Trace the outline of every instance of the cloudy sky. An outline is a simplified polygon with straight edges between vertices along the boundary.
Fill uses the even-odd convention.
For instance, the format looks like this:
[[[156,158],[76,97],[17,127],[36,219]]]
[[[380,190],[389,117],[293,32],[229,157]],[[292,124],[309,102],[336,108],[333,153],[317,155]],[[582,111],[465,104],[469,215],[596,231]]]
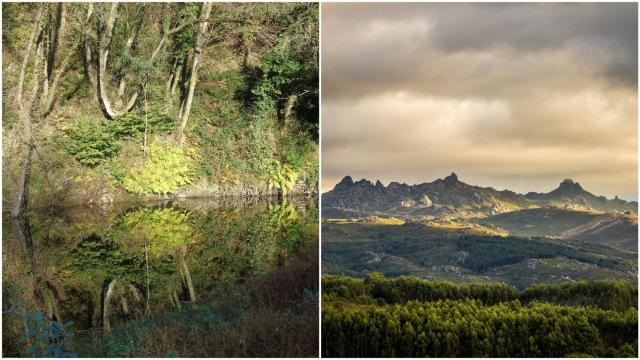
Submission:
[[[600,195],[637,200],[637,5],[632,3],[600,4],[373,4],[323,3],[322,8],[322,191],[329,191],[344,175],[382,181],[385,185],[394,180],[413,184],[431,181],[455,171],[461,180],[471,184],[523,192],[552,190],[565,178],[572,178],[588,190]]]

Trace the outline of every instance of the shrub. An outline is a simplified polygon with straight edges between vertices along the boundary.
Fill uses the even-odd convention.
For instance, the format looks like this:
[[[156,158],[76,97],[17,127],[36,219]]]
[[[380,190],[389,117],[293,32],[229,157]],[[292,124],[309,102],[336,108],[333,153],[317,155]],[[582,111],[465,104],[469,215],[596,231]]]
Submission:
[[[68,143],[65,150],[78,161],[83,164],[91,167],[95,166],[105,159],[117,153],[120,148],[120,144],[118,140],[107,128],[103,122],[87,117],[79,117],[73,125],[65,129],[68,136]]]
[[[138,112],[136,113],[126,113],[113,120],[109,124],[109,131],[111,131],[115,137],[120,139],[125,138],[134,138],[145,132],[145,116],[144,112]],[[163,113],[159,110],[155,108],[151,108],[147,114],[147,129],[148,133],[156,133],[167,134],[173,130],[174,120],[169,116]]]
[[[176,146],[169,144],[153,144],[147,148],[147,157],[142,166],[135,166],[130,169],[123,180],[123,186],[127,191],[138,194],[148,194],[152,193],[165,194],[176,191],[181,186],[192,182],[192,178],[194,174],[194,154],[190,151],[186,152]]]
[[[268,184],[270,188],[275,188],[281,191],[282,195],[285,196],[288,191],[292,190],[300,174],[287,165],[279,162],[280,161],[274,160],[269,171]]]

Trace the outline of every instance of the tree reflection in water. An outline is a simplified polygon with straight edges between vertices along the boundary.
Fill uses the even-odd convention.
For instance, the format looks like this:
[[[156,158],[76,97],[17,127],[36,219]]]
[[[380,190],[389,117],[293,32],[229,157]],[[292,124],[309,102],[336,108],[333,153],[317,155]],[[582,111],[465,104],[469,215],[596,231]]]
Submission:
[[[13,283],[17,291],[10,297],[4,293],[5,305],[16,299],[26,300],[32,310],[43,310],[51,319],[75,321],[76,330],[101,329],[107,334],[114,324],[124,320],[144,317],[167,309],[180,309],[184,304],[194,302],[201,295],[213,296],[231,285],[261,274],[269,273],[317,241],[317,208],[315,204],[298,203],[285,200],[276,204],[222,204],[203,201],[115,208],[106,213],[84,208],[65,209],[54,214],[33,214],[22,223],[5,224],[3,228],[3,272],[5,287]],[[24,330],[19,319],[3,318],[4,331],[3,342],[15,340]]]

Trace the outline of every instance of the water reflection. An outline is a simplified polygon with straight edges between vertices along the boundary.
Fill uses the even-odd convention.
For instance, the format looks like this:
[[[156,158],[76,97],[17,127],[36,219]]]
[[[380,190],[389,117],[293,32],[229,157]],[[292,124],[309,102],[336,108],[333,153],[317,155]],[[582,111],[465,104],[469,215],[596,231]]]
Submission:
[[[100,329],[108,333],[114,324],[132,318],[139,318],[165,309],[178,309],[204,295],[213,296],[231,284],[241,282],[253,276],[266,273],[285,263],[288,259],[315,244],[317,239],[317,205],[303,202],[260,203],[244,204],[192,200],[173,203],[122,205],[109,210],[82,208],[65,209],[51,213],[32,214],[28,221],[19,222],[3,216],[3,279],[5,287],[14,283],[11,293],[3,292],[4,304],[24,299],[32,311],[40,310],[60,322],[74,319],[77,329]],[[2,316],[6,331],[18,334],[22,331],[20,320]]]

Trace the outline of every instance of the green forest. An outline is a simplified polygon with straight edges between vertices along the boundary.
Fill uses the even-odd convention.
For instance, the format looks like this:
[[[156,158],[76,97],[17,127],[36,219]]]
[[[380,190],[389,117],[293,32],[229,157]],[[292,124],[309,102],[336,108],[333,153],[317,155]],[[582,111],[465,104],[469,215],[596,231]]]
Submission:
[[[134,197],[237,195],[280,196],[288,193],[311,194],[317,191],[318,169],[318,4],[306,3],[9,3],[3,5],[3,209],[17,216],[35,208],[83,203],[105,204]]]
[[[539,285],[519,291],[513,286],[505,284],[471,284],[459,285],[441,281],[428,281],[413,277],[385,278],[381,273],[371,273],[364,279],[333,275],[322,275],[322,355],[330,357],[637,357],[638,335],[637,288],[634,284],[620,280],[581,281],[552,285]]]

